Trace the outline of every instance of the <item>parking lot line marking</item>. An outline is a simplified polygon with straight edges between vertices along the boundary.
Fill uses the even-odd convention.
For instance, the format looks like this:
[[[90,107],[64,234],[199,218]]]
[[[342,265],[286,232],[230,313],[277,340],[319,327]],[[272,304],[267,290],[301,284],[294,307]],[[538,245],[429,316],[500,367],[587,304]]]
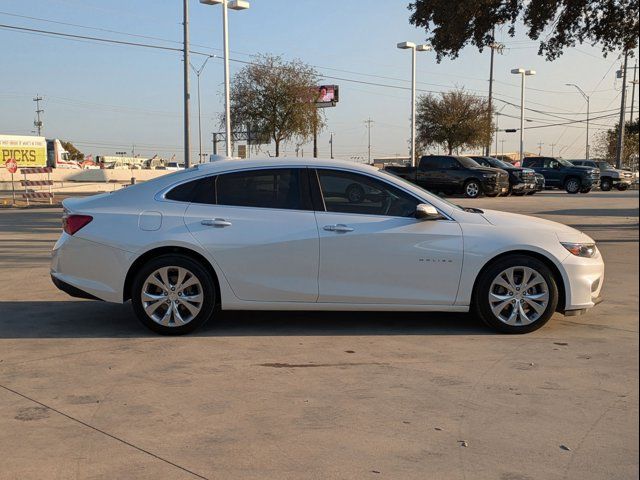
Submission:
[[[196,477],[205,480],[209,480],[208,478],[175,463],[149,451],[107,432],[52,407],[10,388],[0,384],[0,387],[8,391],[29,401],[41,406],[62,416],[77,423],[104,435],[130,447],[179,469]]]

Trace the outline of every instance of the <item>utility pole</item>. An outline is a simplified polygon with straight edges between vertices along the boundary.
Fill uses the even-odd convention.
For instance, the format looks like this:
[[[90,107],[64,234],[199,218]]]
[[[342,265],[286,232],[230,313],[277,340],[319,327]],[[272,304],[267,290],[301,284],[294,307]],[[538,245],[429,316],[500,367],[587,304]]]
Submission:
[[[554,150],[556,145],[558,144],[555,143],[553,143],[549,146],[551,146],[551,157],[554,157]]]
[[[329,140],[330,146],[330,158],[333,159],[334,159],[333,148],[333,144],[334,132],[330,132],[330,142]]]
[[[539,156],[542,156],[542,148],[544,144],[541,140],[539,143],[538,141],[539,152]]]
[[[38,137],[39,136],[41,136],[41,132],[43,127],[43,123],[41,119],[41,115],[44,111],[44,110],[40,108],[40,103],[43,99],[43,97],[42,97],[37,94],[35,98],[32,100],[36,102],[36,120],[34,121],[34,125],[36,129]]]
[[[368,132],[368,164],[371,164],[371,132],[372,124],[375,123],[370,117],[364,122],[367,126]],[[412,147],[412,154],[414,154],[413,149]]]
[[[501,139],[503,140],[500,140],[501,146],[501,155],[503,161],[504,159],[504,144],[506,140],[505,139]]]
[[[218,138],[218,134],[214,132],[212,135],[213,151],[213,155],[217,155],[217,148]]]
[[[185,168],[190,168],[190,122],[189,124],[190,115],[189,102],[190,102],[189,79],[189,70],[190,66],[189,57],[189,22],[188,18],[189,14],[188,9],[188,0],[183,0],[183,65],[184,87],[184,160]]]
[[[623,80],[622,87],[621,103],[619,121],[619,127],[616,154],[616,168],[620,170],[624,154],[625,119],[626,117],[625,113],[626,105],[626,83],[628,59],[628,50],[625,50],[624,63],[622,70],[622,76]]]
[[[495,133],[495,154],[497,158],[498,152],[498,135],[499,131],[498,124],[499,114],[500,113],[496,112]]]
[[[492,41],[489,46],[491,50],[490,61],[490,76],[489,81],[488,104],[488,120],[490,124],[492,112],[492,96],[493,92],[494,70],[494,57],[497,50],[501,55],[505,45],[495,42],[495,27],[494,25],[492,33]],[[490,142],[490,138],[485,148],[485,155],[490,157],[491,140]],[[496,152],[497,150],[497,139],[496,141]],[[497,134],[497,128],[496,131]]]
[[[631,106],[630,119],[632,123],[634,119],[633,115],[634,113],[635,94],[635,90],[636,86],[638,83],[637,76],[638,64],[637,60],[636,60],[634,68],[634,72],[633,79],[631,87],[632,89]]]

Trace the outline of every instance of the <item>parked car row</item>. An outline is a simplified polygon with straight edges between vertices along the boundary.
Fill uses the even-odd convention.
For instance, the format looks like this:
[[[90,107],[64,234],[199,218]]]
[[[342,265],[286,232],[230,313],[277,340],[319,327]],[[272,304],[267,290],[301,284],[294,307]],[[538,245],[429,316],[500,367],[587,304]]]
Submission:
[[[622,191],[630,187],[634,179],[633,172],[614,169],[609,163],[583,160],[568,161],[551,157],[529,157],[524,159],[521,168],[492,157],[480,156],[429,155],[421,157],[417,167],[403,166],[386,166],[385,170],[433,192],[447,194],[463,194],[470,199],[483,195],[494,197],[500,195],[532,195],[542,190],[555,188],[562,189],[571,194],[586,193],[599,186],[604,191],[609,191],[613,186]]]

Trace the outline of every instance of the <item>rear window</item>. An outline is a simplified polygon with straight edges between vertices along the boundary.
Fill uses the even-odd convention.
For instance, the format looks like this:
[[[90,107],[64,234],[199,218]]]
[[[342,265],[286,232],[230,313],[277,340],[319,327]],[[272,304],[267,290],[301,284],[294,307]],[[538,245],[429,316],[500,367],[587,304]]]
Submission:
[[[208,204],[215,204],[215,176],[210,176],[183,183],[173,188],[165,195],[165,199],[174,201],[195,203]]]

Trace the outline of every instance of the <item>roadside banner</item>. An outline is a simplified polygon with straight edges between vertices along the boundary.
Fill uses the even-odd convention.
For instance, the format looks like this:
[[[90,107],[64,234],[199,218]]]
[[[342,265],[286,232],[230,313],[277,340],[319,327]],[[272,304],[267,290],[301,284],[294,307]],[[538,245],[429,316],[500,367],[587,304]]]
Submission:
[[[45,137],[12,135],[0,135],[0,161],[3,165],[7,160],[12,159],[17,163],[19,167],[43,167],[47,165],[47,143]]]

